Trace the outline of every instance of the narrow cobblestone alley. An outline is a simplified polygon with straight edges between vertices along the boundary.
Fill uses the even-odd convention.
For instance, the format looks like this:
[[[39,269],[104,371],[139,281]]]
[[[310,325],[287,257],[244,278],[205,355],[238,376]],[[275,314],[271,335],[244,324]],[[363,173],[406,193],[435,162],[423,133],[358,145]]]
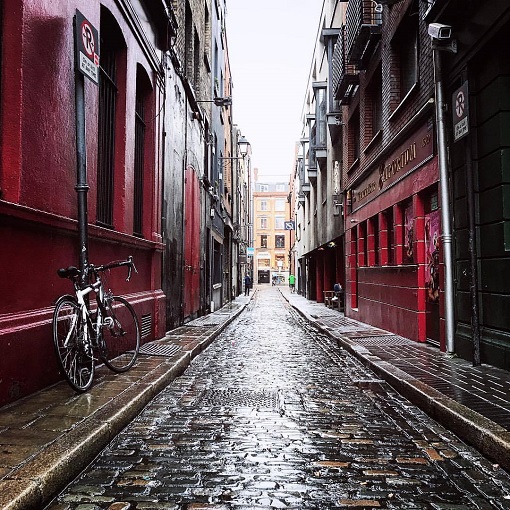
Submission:
[[[313,330],[286,302],[275,287],[263,287],[258,290],[244,313],[224,330],[210,346],[131,423],[78,479],[46,509],[52,510],[135,509],[217,510],[271,508],[309,509],[360,508],[433,509],[510,508],[510,479],[504,471],[481,456],[400,396],[329,339]]]

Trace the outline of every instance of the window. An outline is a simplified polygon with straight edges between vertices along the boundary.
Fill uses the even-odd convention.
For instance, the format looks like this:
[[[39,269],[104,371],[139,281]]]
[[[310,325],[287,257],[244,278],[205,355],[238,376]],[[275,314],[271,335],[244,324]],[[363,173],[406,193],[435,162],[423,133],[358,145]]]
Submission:
[[[259,184],[259,191],[262,192],[268,192],[269,190],[269,186],[266,184]]]
[[[268,211],[268,204],[267,200],[260,200],[259,203],[259,210],[264,211]]]
[[[360,154],[360,112],[358,107],[353,113],[348,123],[348,157],[349,167],[351,167],[354,163],[358,161]]]
[[[367,96],[365,118],[365,131],[366,143],[369,143],[373,138],[382,128],[382,75],[381,66],[379,66],[373,76],[367,89]]]
[[[394,57],[394,61],[392,67],[392,75],[396,77],[393,87],[398,87],[398,90],[394,90],[392,96],[398,98],[398,103],[394,105],[394,109],[403,101],[413,88],[418,80],[418,16],[407,16],[402,23],[397,32],[392,42],[392,50]]]
[[[282,270],[285,265],[285,256],[283,255],[275,255],[275,259],[276,265],[280,271],[281,270]]]
[[[186,75],[189,79],[191,83],[193,83],[194,71],[194,63],[193,40],[193,24],[192,13],[191,8],[188,2],[186,2],[185,11],[185,23],[184,21],[185,35],[184,47],[186,62]]]
[[[267,229],[268,227],[268,218],[266,217],[260,217],[260,228],[263,229]]]
[[[285,211],[285,206],[286,200],[284,199],[275,199],[275,211]]]
[[[285,184],[276,184],[275,189],[276,192],[282,192],[286,191],[285,186]]]
[[[275,248],[285,248],[285,235],[276,235],[275,238]]]
[[[261,248],[267,248],[268,246],[267,242],[268,238],[268,236],[266,235],[261,235],[260,238],[260,244]]]
[[[414,221],[412,201],[409,201],[403,205],[404,211],[404,263],[410,264],[414,264]]]
[[[133,221],[133,231],[134,235],[143,236],[143,215],[144,173],[145,161],[146,127],[146,111],[151,105],[147,104],[150,98],[151,87],[149,79],[141,66],[138,66],[137,71],[136,97],[135,112],[135,139],[134,182]]]
[[[195,28],[194,39],[194,49],[193,47],[194,55],[194,64],[193,81],[195,90],[198,96],[200,96],[200,65],[201,61],[200,56],[200,40],[198,34]]]
[[[100,30],[101,38],[100,42],[101,52],[99,88],[98,131],[97,200],[97,223],[108,228],[113,228],[114,177],[115,166],[115,152],[116,134],[115,129],[117,117],[117,99],[119,91],[118,77],[121,52],[123,48],[123,42],[120,30],[114,18],[108,10],[102,8],[101,13]]]
[[[284,229],[284,225],[285,217],[283,216],[275,216],[275,229],[278,230],[282,230]]]

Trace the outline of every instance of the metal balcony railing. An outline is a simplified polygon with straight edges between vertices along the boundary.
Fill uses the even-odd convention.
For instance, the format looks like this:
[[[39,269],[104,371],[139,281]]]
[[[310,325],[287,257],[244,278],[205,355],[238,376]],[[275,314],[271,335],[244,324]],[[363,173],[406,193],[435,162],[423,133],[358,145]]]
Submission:
[[[354,86],[359,84],[359,72],[355,65],[347,64],[346,55],[346,27],[342,26],[333,54],[332,69],[332,87],[334,99],[340,101],[341,104],[349,104],[353,91]]]
[[[376,2],[372,0],[349,0],[346,15],[346,44],[347,62],[350,64],[362,65],[373,49],[374,44],[380,37],[381,32],[382,16],[382,12],[376,12]]]

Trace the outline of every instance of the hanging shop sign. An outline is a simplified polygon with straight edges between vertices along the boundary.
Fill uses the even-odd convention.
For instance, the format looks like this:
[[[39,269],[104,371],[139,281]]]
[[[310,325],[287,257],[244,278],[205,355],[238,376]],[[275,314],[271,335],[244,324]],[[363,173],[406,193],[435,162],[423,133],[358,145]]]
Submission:
[[[76,10],[75,43],[76,65],[77,70],[90,79],[93,83],[98,84],[99,80],[99,39],[97,30],[83,15],[80,11]]]
[[[351,190],[352,204],[352,208],[357,208],[372,200],[433,157],[433,131],[432,122],[428,121],[425,125],[420,128],[413,136],[400,146],[371,173],[370,176],[357,185],[355,190]]]
[[[453,119],[454,141],[455,142],[468,135],[469,130],[469,116],[468,112],[469,108],[468,99],[468,83],[466,80],[462,86],[453,93],[452,98],[452,111]]]

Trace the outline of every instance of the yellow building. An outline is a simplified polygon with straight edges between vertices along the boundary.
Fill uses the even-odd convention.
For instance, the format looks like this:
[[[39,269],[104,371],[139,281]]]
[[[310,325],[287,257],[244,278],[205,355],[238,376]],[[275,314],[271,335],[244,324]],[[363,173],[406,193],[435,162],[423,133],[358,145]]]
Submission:
[[[289,268],[290,239],[289,220],[290,220],[289,187],[288,183],[264,183],[256,181],[253,195],[254,215],[254,280],[258,283],[271,283],[274,277],[279,284],[288,282]]]

